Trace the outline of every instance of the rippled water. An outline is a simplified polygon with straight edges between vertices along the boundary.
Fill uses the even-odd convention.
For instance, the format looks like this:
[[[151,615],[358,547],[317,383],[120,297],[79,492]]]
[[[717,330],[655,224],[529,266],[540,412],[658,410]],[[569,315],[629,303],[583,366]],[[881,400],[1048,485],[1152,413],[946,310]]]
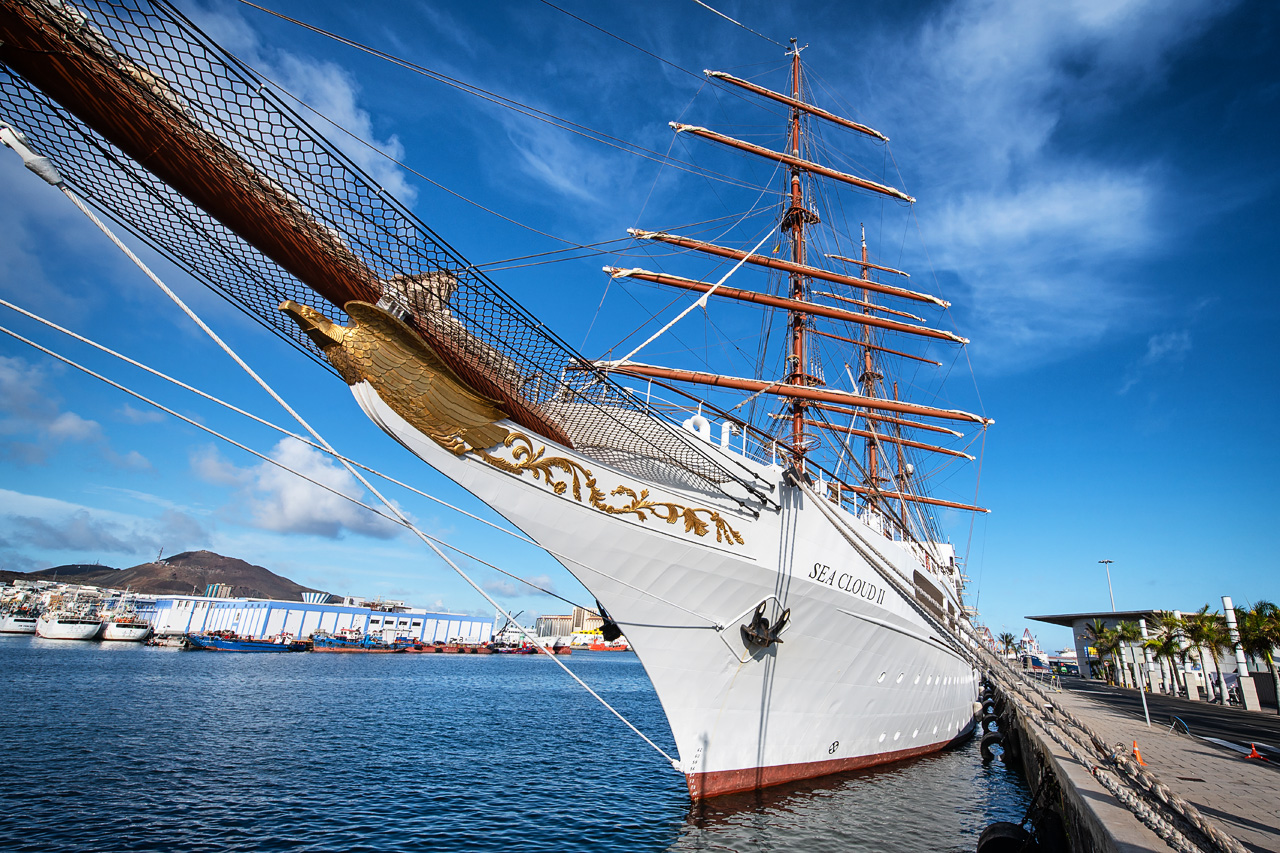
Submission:
[[[924,759],[690,806],[682,778],[547,659],[522,656],[366,655],[188,653],[123,644],[65,642],[0,636],[0,722],[5,752],[0,774],[0,849],[8,851],[175,850],[459,851],[694,850],[771,851],[973,851],[980,831],[993,820],[1020,820],[1029,799],[1022,779],[999,763],[983,767],[976,743]],[[565,662],[669,753],[675,752],[662,712],[637,659],[628,653],[574,653]]]

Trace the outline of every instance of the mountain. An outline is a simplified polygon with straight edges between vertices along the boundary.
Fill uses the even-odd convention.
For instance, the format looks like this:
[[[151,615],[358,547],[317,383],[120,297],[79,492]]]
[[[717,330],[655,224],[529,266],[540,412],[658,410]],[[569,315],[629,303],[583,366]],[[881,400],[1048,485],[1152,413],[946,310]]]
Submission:
[[[231,596],[301,601],[303,593],[313,591],[265,568],[208,551],[193,551],[178,554],[158,562],[147,563],[125,569],[79,564],[56,567],[28,573],[5,572],[16,578],[31,580],[56,580],[154,594],[203,594],[209,584],[222,583],[231,587]]]

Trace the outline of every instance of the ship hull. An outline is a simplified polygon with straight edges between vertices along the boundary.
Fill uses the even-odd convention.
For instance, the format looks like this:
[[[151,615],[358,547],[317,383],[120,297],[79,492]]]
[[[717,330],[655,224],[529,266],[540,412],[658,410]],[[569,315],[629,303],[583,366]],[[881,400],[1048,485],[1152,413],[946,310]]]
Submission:
[[[151,627],[148,623],[136,622],[117,622],[107,621],[104,626],[102,637],[103,641],[128,642],[144,642],[151,633]]]
[[[671,726],[691,796],[698,799],[864,767],[940,750],[972,729],[978,675],[930,626],[914,603],[903,599],[849,541],[850,536],[879,536],[870,549],[907,589],[923,566],[908,550],[847,515],[833,524],[830,508],[820,507],[773,469],[779,508],[767,509],[756,518],[714,493],[658,486],[539,438],[543,458],[564,458],[584,467],[606,495],[617,485],[685,509],[719,513],[729,530],[669,522],[660,515],[604,511],[567,487],[557,490],[545,480],[443,449],[395,414],[367,384],[353,386],[354,395],[371,419],[422,459],[484,501],[559,559],[599,600],[623,630],[651,680]],[[747,644],[742,629],[762,603],[772,620],[787,608],[791,618],[778,643],[761,648]]]
[[[7,613],[0,615],[0,634],[35,634],[37,618],[33,616],[21,616]]]
[[[41,615],[37,621],[35,633],[41,638],[50,639],[87,641],[97,639],[102,631],[103,625],[100,620],[70,617],[61,617],[54,615]]]

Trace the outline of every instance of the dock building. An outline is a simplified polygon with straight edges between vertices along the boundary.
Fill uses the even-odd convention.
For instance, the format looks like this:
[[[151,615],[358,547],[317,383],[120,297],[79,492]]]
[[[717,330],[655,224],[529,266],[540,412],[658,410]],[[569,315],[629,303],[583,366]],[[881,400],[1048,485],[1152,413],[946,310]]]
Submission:
[[[173,595],[151,598],[139,597],[136,603],[138,615],[151,623],[157,635],[176,635],[199,632],[228,630],[245,637],[262,638],[286,632],[304,640],[317,631],[333,633],[342,629],[357,628],[367,635],[381,636],[388,641],[400,636],[425,642],[460,640],[470,643],[490,643],[494,630],[494,618],[435,612],[403,606],[370,606],[364,603],[329,603],[189,595]]]

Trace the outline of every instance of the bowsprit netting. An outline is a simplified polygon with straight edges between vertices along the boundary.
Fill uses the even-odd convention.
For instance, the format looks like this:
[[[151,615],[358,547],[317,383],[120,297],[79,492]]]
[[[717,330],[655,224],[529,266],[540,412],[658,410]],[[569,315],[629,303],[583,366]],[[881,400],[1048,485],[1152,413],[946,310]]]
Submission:
[[[714,487],[743,478],[684,432],[655,417],[642,401],[601,374],[465,260],[285,104],[249,68],[225,52],[167,3],[87,0],[74,6],[51,0],[0,0],[0,117],[28,136],[30,146],[55,162],[69,184],[139,237],[317,361],[324,361],[311,341],[277,307],[287,298],[347,322],[340,308],[352,299],[394,305],[466,382],[501,403],[515,421],[541,434],[646,475]]]

